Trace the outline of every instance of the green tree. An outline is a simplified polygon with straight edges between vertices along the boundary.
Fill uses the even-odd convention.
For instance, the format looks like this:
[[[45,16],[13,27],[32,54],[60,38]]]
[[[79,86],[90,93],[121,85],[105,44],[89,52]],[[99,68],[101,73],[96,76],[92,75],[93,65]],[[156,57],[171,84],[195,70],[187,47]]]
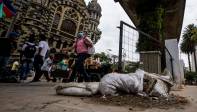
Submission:
[[[104,52],[100,52],[102,53],[97,53],[93,56],[95,57],[99,57],[101,62],[110,63],[112,59],[107,56]]]
[[[194,57],[196,57],[195,48],[197,41],[197,32],[196,34],[197,30],[197,27],[193,24],[189,24],[185,29],[183,33],[183,40],[180,47],[181,47],[181,50],[182,52],[187,54],[188,55],[189,69],[191,72],[191,67],[190,54],[194,53]],[[196,58],[194,58],[195,68],[197,70]]]
[[[166,69],[165,52],[165,48],[163,47],[165,43],[164,42],[164,21],[166,6],[165,2],[162,0],[138,0],[136,10],[139,20],[139,25],[135,27],[137,27],[140,30],[152,36],[155,40],[159,41],[160,42],[155,42],[155,41],[140,33],[137,45],[137,50],[138,52],[143,51],[160,51],[162,54],[161,58],[162,62],[161,66],[163,70],[165,67]]]

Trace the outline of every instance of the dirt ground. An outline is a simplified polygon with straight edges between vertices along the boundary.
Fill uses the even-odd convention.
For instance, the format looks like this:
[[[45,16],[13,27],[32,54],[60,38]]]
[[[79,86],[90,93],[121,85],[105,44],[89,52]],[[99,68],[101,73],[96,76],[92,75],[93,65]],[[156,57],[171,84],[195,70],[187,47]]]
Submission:
[[[136,104],[141,104],[137,101],[140,99],[135,97],[133,97],[128,103],[127,101],[125,105],[120,104],[120,102],[115,100],[117,100],[117,98],[109,98],[106,100],[102,99],[98,96],[90,98],[88,97],[78,97],[60,96],[56,96],[54,88],[57,83],[55,84],[53,83],[40,82],[36,83],[13,84],[10,84],[0,83],[0,112],[137,112],[141,111],[146,112],[196,112],[197,106],[197,86],[186,86],[183,90],[179,91],[174,91],[173,93],[184,97],[176,97],[179,98],[181,103],[174,106],[169,106],[172,104],[168,103],[166,107],[161,105],[165,105],[166,102],[164,102],[158,107],[156,106],[149,106],[152,105],[151,103],[150,105],[145,107],[143,103],[142,106],[134,106],[129,105],[130,103],[137,102]],[[184,96],[185,98],[186,96],[190,103],[185,105],[184,103],[185,103]],[[131,98],[131,96],[126,96],[121,99],[122,102],[126,99]],[[153,105],[159,105],[156,101]],[[117,103],[110,103],[114,100]],[[178,102],[173,102],[172,101],[173,105],[177,103]],[[150,100],[144,99],[144,100],[148,102]],[[180,105],[183,103],[184,105]]]

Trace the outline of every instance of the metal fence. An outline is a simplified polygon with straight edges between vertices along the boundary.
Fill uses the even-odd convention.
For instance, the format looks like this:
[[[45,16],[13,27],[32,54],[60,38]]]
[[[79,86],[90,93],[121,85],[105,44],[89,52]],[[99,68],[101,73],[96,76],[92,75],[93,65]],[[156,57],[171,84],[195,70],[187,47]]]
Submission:
[[[129,62],[133,63],[131,62],[139,62],[139,53],[136,52],[136,48],[137,48],[136,46],[138,41],[139,35],[138,31],[137,30],[133,30],[131,26],[128,24],[122,21],[120,23],[120,28],[119,26],[120,31],[119,48],[119,57],[118,70],[121,71],[122,71],[124,64]]]
[[[159,49],[164,49],[169,56],[170,56],[171,68],[171,72],[173,76],[173,61],[172,56],[169,51],[165,46],[165,45],[161,43],[161,42],[150,35],[134,27],[123,21],[120,21],[120,26],[118,28],[120,29],[119,48],[119,53],[118,68],[119,72],[122,72],[124,63],[128,61],[129,62],[139,62],[140,56],[138,52],[136,52],[136,47],[138,40],[140,34],[143,38],[147,39]],[[164,53],[166,52],[161,52]]]

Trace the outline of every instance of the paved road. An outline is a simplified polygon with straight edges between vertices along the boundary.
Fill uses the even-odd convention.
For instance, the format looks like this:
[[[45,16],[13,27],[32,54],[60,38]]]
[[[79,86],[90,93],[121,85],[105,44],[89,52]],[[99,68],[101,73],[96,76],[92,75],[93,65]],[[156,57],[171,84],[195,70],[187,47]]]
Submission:
[[[55,84],[51,83],[41,82],[42,83],[24,84],[0,84],[0,112],[126,112],[139,111],[141,112],[142,110],[138,109],[130,109],[130,107],[125,107],[111,106],[101,105],[91,104],[86,101],[84,101],[85,98],[78,97],[58,96],[55,93],[54,88]],[[188,97],[191,101],[192,103],[185,107],[168,109],[169,110],[161,109],[149,109],[143,110],[145,112],[196,112],[197,106],[197,87],[187,86],[184,90],[174,92],[177,94]]]

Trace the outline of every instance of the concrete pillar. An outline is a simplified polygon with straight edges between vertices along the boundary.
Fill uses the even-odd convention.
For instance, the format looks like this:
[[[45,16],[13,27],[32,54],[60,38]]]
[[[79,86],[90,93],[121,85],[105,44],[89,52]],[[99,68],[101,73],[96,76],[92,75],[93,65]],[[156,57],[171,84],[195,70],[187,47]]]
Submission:
[[[181,74],[180,66],[179,51],[178,47],[178,43],[177,39],[169,39],[165,40],[165,45],[168,50],[170,53],[172,57],[172,65],[171,63],[171,59],[169,54],[166,50],[166,67],[171,73],[171,75],[173,70],[173,76],[172,76],[174,80],[175,84],[173,88],[174,89],[179,89],[181,86],[181,78],[183,74]]]
[[[195,62],[194,57],[195,59],[194,54],[195,53],[192,53],[191,58],[191,66],[192,72],[196,72],[195,66]],[[197,46],[195,46],[195,50],[196,56],[197,56]],[[197,61],[197,57],[196,58]]]
[[[140,52],[140,61],[142,64],[142,69],[143,69],[148,72],[153,73],[155,73],[160,74],[161,72],[161,53],[158,51],[143,51],[145,52]]]

